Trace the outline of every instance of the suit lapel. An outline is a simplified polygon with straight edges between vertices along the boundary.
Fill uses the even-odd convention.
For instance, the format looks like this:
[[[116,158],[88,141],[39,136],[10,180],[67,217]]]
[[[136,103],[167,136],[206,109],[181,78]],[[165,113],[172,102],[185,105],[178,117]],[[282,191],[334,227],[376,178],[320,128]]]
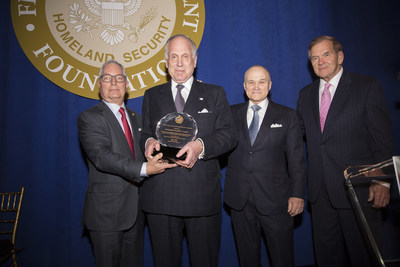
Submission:
[[[201,85],[199,85],[197,81],[193,81],[192,88],[190,89],[190,93],[187,100],[185,104],[184,111],[185,112],[193,116],[194,116],[205,108],[209,111],[211,111],[207,106],[208,104],[206,96],[203,93],[201,89]]]
[[[319,108],[319,87],[320,81],[319,79],[313,83],[311,91],[311,104],[313,116],[318,129],[321,129],[320,121]]]
[[[136,114],[132,111],[134,110],[127,109],[128,111],[130,121],[132,130],[132,134],[134,139],[138,138],[139,134],[139,125],[137,123],[136,118]]]
[[[269,101],[268,106],[264,116],[264,118],[261,124],[255,141],[253,145],[254,146],[258,144],[261,140],[266,140],[264,139],[268,138],[268,131],[270,130],[270,126],[274,123],[274,119],[276,115],[276,110],[275,103],[270,100]]]
[[[126,149],[126,153],[132,154],[127,141],[126,138],[125,134],[122,128],[117,119],[110,109],[102,100],[99,105],[100,110],[105,118],[110,124],[110,128],[112,132],[113,130],[117,136],[117,139],[122,141],[120,142],[126,142]],[[136,146],[136,143],[133,144]],[[133,124],[132,127],[133,129]]]
[[[111,129],[114,129],[117,133],[125,138],[125,135],[118,121],[113,113],[107,105],[102,101],[101,101],[99,105],[100,110],[102,114],[111,125]]]
[[[175,104],[173,98],[171,87],[171,81],[169,81],[169,82],[163,85],[162,86],[160,92],[159,90],[159,95],[157,95],[158,110],[165,110],[166,112],[166,114],[172,112],[176,112]]]
[[[130,120],[131,124],[132,136],[133,136],[135,152],[135,158],[138,159],[138,157],[142,157],[141,156],[139,152],[140,144],[139,145],[140,137],[140,133],[141,129],[138,124],[137,121],[137,116],[133,110],[127,108],[128,114],[129,114],[128,116]]]
[[[195,80],[194,80],[187,100],[185,104],[184,111],[190,115],[194,116],[197,112],[202,111],[199,109],[207,108],[206,105],[207,105],[206,96],[204,96],[201,89],[201,85]],[[160,110],[170,110],[170,112],[175,112],[176,110],[171,89],[171,81],[164,85],[160,91],[159,102]]]
[[[341,111],[346,99],[348,96],[351,90],[351,78],[349,74],[345,71],[344,71],[338,85],[328,112],[324,128],[324,133],[326,128],[330,129],[329,128],[331,124],[335,117],[339,116],[338,115]]]
[[[239,131],[241,131],[241,137],[242,135],[250,147],[251,146],[250,142],[250,138],[248,129],[247,118],[247,111],[249,103],[249,100],[241,105],[237,112],[237,117],[233,119],[240,121],[239,122]]]

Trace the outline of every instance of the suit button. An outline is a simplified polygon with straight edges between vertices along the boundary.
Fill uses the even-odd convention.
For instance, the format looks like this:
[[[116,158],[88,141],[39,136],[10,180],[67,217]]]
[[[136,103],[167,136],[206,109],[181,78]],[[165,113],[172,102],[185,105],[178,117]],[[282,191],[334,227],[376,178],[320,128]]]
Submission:
[[[252,174],[252,170],[251,171],[250,169],[249,174]]]
[[[251,151],[249,153],[251,156],[253,152]]]

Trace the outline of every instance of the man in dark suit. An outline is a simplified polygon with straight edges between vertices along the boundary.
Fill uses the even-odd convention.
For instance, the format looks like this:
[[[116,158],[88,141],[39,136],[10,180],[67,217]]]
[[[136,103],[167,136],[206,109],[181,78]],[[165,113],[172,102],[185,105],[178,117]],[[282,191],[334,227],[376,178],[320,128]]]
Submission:
[[[141,127],[141,116],[125,106],[124,100],[128,83],[125,71],[122,65],[115,61],[108,61],[102,66],[99,76],[99,84],[102,101],[97,105],[81,113],[78,118],[78,126],[80,142],[86,155],[89,169],[89,181],[85,199],[82,222],[86,225],[89,231],[95,254],[95,265],[107,267],[114,266],[142,266],[143,258],[143,230],[144,214],[138,210],[139,185],[146,176],[163,172],[165,168],[174,167],[174,164],[166,164],[160,161],[161,153],[157,155],[146,163],[140,149],[139,143]],[[127,138],[125,133],[129,133]]]
[[[172,36],[167,42],[165,54],[166,64],[171,81],[146,91],[143,102],[143,121],[142,146],[145,150],[145,156],[151,161],[154,148],[157,152],[161,148],[155,134],[157,122],[168,113],[175,112],[180,108],[174,102],[181,98],[185,101],[183,111],[193,117],[197,123],[198,129],[197,139],[188,143],[181,148],[176,157],[187,155],[185,160],[180,160],[176,162],[180,167],[167,170],[163,173],[155,176],[143,185],[140,206],[145,211],[149,227],[156,266],[164,266],[179,267],[181,263],[181,255],[184,229],[187,237],[190,257],[192,267],[198,267],[217,266],[221,221],[221,189],[220,182],[221,174],[217,157],[233,148],[237,141],[234,131],[234,124],[224,90],[219,86],[199,82],[193,79],[193,74],[197,60],[196,46],[191,39],[183,35]]]
[[[268,70],[261,66],[253,66],[246,71],[243,85],[249,101],[232,106],[232,113],[236,123],[236,131],[239,141],[234,151],[229,155],[224,190],[224,202],[231,207],[231,216],[241,267],[253,267],[260,266],[261,231],[265,234],[272,266],[294,266],[293,229],[293,217],[303,211],[304,203],[305,179],[305,160],[303,140],[301,136],[299,121],[295,111],[291,109],[273,102],[267,97],[272,84]]]
[[[342,65],[344,58],[342,47],[335,38],[327,36],[319,36],[312,41],[308,50],[308,55],[316,75],[320,78],[301,90],[299,96],[297,110],[300,117],[307,144],[308,174],[308,199],[311,203],[315,253],[318,266],[376,266],[376,260],[373,253],[369,253],[369,242],[363,238],[363,233],[352,209],[352,205],[344,184],[344,170],[350,165],[374,164],[391,158],[393,154],[393,146],[391,121],[381,84],[378,80],[372,77],[351,73],[343,69]],[[375,181],[369,184],[356,187],[356,192],[361,203],[364,208],[364,213],[377,240],[379,240],[380,224],[380,208],[385,207],[389,202],[390,195],[388,185]]]

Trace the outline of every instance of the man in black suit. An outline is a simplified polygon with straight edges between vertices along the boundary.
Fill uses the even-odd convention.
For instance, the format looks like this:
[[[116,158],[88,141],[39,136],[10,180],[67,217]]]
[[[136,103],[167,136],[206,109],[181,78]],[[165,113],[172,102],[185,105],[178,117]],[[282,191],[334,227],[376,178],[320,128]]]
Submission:
[[[239,141],[234,151],[229,155],[224,190],[224,202],[231,207],[231,216],[241,267],[251,267],[260,266],[261,231],[265,234],[272,266],[294,266],[293,229],[293,216],[300,214],[303,210],[304,204],[305,178],[305,160],[303,140],[301,136],[299,121],[295,111],[287,107],[274,103],[267,97],[272,84],[268,70],[261,66],[256,65],[247,70],[244,77],[244,88],[249,101],[232,106],[232,111],[236,124],[236,131]],[[256,127],[253,135],[253,127]]]
[[[391,120],[381,84],[378,80],[372,77],[352,73],[343,69],[342,65],[344,58],[341,44],[334,37],[324,36],[319,36],[312,41],[308,50],[308,55],[316,75],[320,78],[301,90],[299,96],[297,110],[301,121],[307,144],[308,174],[308,199],[311,203],[315,253],[318,266],[376,266],[376,260],[373,253],[369,253],[369,242],[363,238],[362,229],[353,212],[351,203],[344,185],[344,170],[350,165],[374,164],[391,158],[393,154],[393,146]],[[364,208],[364,213],[377,240],[379,239],[381,213],[379,209],[388,205],[390,196],[388,185],[375,181],[371,183],[356,187],[356,192],[361,203]]]
[[[166,164],[161,161],[161,153],[157,155],[146,163],[140,149],[139,143],[141,127],[141,116],[125,106],[124,100],[128,83],[125,71],[122,65],[115,61],[108,61],[101,67],[98,82],[102,101],[97,105],[81,113],[78,118],[78,126],[80,142],[86,155],[89,169],[89,180],[84,205],[82,222],[86,225],[89,231],[94,250],[95,260],[95,265],[107,267],[114,266],[142,266],[143,258],[143,235],[144,215],[138,208],[139,187],[144,177],[162,172],[167,168],[176,166],[172,164]],[[129,132],[130,138],[124,135]]]
[[[142,148],[145,148],[145,156],[151,161],[154,148],[157,152],[161,148],[155,134],[157,122],[167,114],[178,111],[174,102],[178,97],[183,99],[185,103],[183,111],[193,117],[197,123],[198,129],[197,139],[188,143],[181,148],[176,157],[187,155],[185,160],[180,160],[176,162],[180,167],[167,170],[144,183],[141,196],[141,208],[146,212],[154,253],[155,265],[177,267],[181,266],[181,257],[183,234],[185,229],[187,237],[189,251],[192,267],[198,267],[217,266],[221,223],[221,189],[220,182],[221,174],[217,157],[233,148],[237,141],[234,131],[234,124],[223,87],[199,82],[193,78],[193,73],[196,66],[197,56],[196,46],[191,39],[183,35],[177,35],[171,37],[166,44],[165,59],[171,81],[146,91],[143,102],[143,119]]]

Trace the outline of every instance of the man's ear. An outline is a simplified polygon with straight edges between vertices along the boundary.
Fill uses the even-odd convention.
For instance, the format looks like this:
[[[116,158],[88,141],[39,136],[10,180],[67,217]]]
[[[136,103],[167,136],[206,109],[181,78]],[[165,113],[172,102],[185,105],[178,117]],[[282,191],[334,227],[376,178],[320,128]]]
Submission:
[[[164,58],[167,70],[169,66],[168,65],[168,59],[166,58]]]
[[[338,64],[341,65],[343,64],[344,58],[344,53],[341,51],[339,51],[338,54]]]
[[[197,54],[194,59],[194,68],[196,68],[197,64]]]

